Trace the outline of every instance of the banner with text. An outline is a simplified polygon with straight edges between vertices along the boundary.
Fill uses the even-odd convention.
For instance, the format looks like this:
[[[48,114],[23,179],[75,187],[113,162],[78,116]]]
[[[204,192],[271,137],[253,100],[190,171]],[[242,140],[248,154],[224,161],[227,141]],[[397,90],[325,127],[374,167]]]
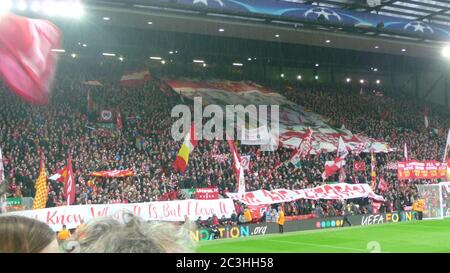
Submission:
[[[209,200],[218,199],[218,188],[197,188],[196,191],[196,199],[199,200]]]
[[[324,185],[314,188],[296,190],[278,189],[270,191],[260,190],[240,194],[238,193],[227,193],[227,196],[235,200],[242,202],[247,205],[273,204],[294,201],[300,199],[336,199],[343,200],[347,199],[368,197],[377,200],[384,201],[383,197],[374,193],[368,184],[358,184],[336,183],[338,184]]]
[[[413,179],[432,179],[445,178],[447,173],[447,163],[443,163],[436,161],[406,161],[402,162],[397,162],[398,180]]]
[[[76,206],[66,206],[7,213],[6,215],[17,215],[31,218],[39,220],[49,225],[54,231],[58,231],[62,229],[62,225],[66,225],[68,229],[72,229],[81,224],[81,219],[85,222],[97,217],[112,217],[120,221],[125,212],[130,212],[146,221],[152,220],[157,221],[183,221],[186,214],[192,221],[196,220],[200,217],[204,220],[216,214],[220,217],[224,214],[228,219],[235,210],[233,201],[230,199],[206,200],[194,200],[189,200],[160,202],[154,202],[127,204],[78,205]]]

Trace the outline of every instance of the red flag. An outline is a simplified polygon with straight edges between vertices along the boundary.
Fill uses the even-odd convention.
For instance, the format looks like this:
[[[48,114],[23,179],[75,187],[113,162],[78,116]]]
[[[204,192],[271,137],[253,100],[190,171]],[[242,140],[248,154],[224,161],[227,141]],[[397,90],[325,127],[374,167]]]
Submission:
[[[388,186],[388,184],[384,179],[382,176],[379,181],[379,185],[378,186],[379,190],[383,192],[387,190]]]
[[[148,70],[144,70],[144,71],[129,73],[124,73],[120,81],[121,85],[127,87],[133,87],[141,85],[150,80],[152,79]]]
[[[233,159],[233,171],[237,181],[238,187],[238,193],[242,193],[245,192],[244,170],[244,169],[241,164],[241,158],[239,152],[235,149],[234,145],[234,141],[230,139],[230,138],[227,133],[226,135],[227,139]]]
[[[71,155],[69,152],[67,171],[67,175],[66,177],[64,191],[64,195],[67,201],[67,205],[70,205],[74,203],[75,197],[75,184],[73,171],[72,166],[72,160]]]
[[[373,151],[371,151],[371,170],[372,184],[372,188],[374,189],[376,185],[376,162],[375,157]]]
[[[354,167],[353,165],[354,172],[364,172],[365,170],[365,162],[358,161],[354,161]]]
[[[374,199],[372,199],[372,210],[374,211],[371,211],[375,214],[379,213],[380,208],[382,203],[382,201],[378,201]]]
[[[121,130],[123,127],[121,115],[120,111],[119,113],[118,111],[117,120],[116,128]]]
[[[50,50],[61,47],[62,33],[55,25],[48,21],[42,20],[31,19],[11,14],[2,15],[0,22],[0,74],[9,88],[20,96],[25,100],[35,104],[42,105],[48,104],[50,91],[52,87],[58,56]]]

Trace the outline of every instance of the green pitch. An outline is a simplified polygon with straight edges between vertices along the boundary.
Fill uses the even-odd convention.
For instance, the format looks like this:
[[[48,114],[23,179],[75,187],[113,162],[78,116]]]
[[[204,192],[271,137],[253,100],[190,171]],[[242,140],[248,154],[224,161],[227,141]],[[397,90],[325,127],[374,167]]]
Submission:
[[[445,252],[450,253],[450,219],[444,220],[432,220],[408,223],[392,223],[379,225],[348,227],[337,229],[294,232],[282,234],[274,234],[244,238],[207,241],[203,241],[198,244],[197,252],[204,253],[297,253],[305,252],[308,253],[342,253],[399,252],[427,253],[430,252],[441,253]]]

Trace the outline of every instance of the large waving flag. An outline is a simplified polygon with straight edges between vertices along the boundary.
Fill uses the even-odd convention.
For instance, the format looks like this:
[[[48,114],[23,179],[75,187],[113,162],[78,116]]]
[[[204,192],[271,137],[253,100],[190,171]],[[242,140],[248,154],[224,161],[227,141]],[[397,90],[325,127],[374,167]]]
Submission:
[[[43,105],[48,104],[50,92],[52,87],[55,73],[58,55],[51,50],[60,48],[62,39],[62,33],[55,25],[48,21],[44,20],[30,19],[12,14],[6,14],[1,17],[0,24],[0,74],[3,78],[7,86],[25,100],[35,104]]]
[[[66,199],[67,203],[67,205],[70,205],[74,203],[75,197],[75,184],[73,171],[72,166],[72,161],[71,154],[69,153],[67,169],[67,174],[66,178],[64,182],[65,184],[64,191],[64,195]]]
[[[35,186],[36,191],[32,207],[32,209],[41,209],[46,207],[48,196],[46,180],[47,179],[44,161],[43,157],[41,154],[40,167],[40,171],[39,176],[36,181]]]
[[[193,122],[189,131],[185,138],[180,150],[179,151],[175,161],[173,164],[173,169],[176,170],[181,171],[179,172],[184,173],[187,167],[189,159],[189,156],[198,144],[198,141],[196,137],[195,129],[195,125]]]
[[[144,70],[144,71],[129,73],[125,73],[122,77],[120,81],[121,85],[128,87],[133,87],[141,85],[150,80],[152,79],[148,70]]]
[[[338,142],[337,157],[332,161],[327,161],[326,160],[324,173],[322,175],[323,180],[336,173],[344,166],[346,162],[345,159],[349,152],[348,152],[345,144],[341,137],[340,137]]]
[[[233,159],[233,172],[236,178],[238,186],[238,193],[244,193],[245,191],[244,169],[242,165],[242,160],[238,151],[235,149],[234,142],[230,137],[226,134],[227,139]]]

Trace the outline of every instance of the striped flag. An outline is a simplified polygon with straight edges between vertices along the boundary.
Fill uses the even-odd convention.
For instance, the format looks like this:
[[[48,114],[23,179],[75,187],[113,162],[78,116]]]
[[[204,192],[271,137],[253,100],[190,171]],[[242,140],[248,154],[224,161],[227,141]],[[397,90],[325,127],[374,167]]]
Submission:
[[[173,169],[176,170],[181,171],[181,173],[184,173],[187,167],[189,159],[189,156],[198,144],[198,141],[196,137],[195,129],[195,125],[193,122],[189,131],[185,138],[180,150],[179,151],[175,161],[173,164]]]
[[[46,180],[47,178],[44,161],[42,154],[41,156],[40,167],[40,171],[39,176],[36,181],[35,186],[36,191],[32,207],[32,209],[41,209],[46,207],[48,196]]]
[[[238,193],[244,193],[245,191],[244,169],[241,164],[242,161],[239,152],[235,149],[234,142],[230,137],[226,134],[227,139],[233,159],[233,172],[236,178],[238,186]]]
[[[372,187],[373,189],[376,185],[376,164],[375,157],[373,151],[371,151],[371,171],[372,183]]]
[[[67,205],[69,205],[73,204],[75,197],[75,184],[73,171],[72,166],[72,160],[70,152],[69,153],[67,169],[67,174],[66,178],[64,182],[65,184],[64,191],[64,195],[66,199],[67,203]]]

